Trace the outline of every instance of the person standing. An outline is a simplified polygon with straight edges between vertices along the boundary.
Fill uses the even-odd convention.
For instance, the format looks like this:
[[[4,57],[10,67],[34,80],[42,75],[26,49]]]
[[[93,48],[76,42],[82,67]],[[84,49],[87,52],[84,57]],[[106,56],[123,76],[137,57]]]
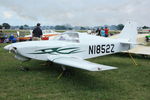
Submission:
[[[108,35],[109,30],[106,26],[104,30],[105,32],[105,37],[108,37],[109,33]]]
[[[103,27],[101,27],[101,36],[105,37],[105,29],[104,31]]]
[[[32,33],[32,40],[40,40],[42,36],[43,32],[42,34],[42,31],[40,27],[40,23],[37,23],[37,25],[34,29]]]
[[[98,27],[96,31],[97,35],[97,36],[101,36],[101,29],[99,28]]]

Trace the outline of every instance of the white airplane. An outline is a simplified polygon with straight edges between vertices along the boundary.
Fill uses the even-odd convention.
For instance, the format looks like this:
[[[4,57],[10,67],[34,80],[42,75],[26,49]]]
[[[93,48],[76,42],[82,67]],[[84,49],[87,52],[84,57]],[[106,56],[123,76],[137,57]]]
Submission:
[[[57,36],[56,37],[55,39],[43,41],[31,41],[16,43],[11,44],[4,47],[4,49],[8,50],[14,53],[16,58],[20,60],[25,61],[32,59],[47,61],[53,62],[58,64],[86,70],[91,71],[99,71],[117,69],[117,67],[115,67],[99,64],[94,63],[84,60],[86,59],[107,55],[115,53],[120,52],[134,48],[136,41],[137,31],[137,27],[135,22],[129,22],[131,21],[127,22],[127,23],[117,39],[114,39],[102,37],[75,32],[70,33],[68,32],[62,34]]]

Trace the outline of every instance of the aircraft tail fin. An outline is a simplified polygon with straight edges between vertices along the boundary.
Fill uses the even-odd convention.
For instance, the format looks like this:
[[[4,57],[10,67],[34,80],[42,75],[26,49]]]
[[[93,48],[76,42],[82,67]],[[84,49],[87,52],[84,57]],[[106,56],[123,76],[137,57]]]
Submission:
[[[132,21],[128,21],[125,25],[119,36],[119,39],[126,40],[129,42],[130,42],[134,44],[136,44],[137,34],[138,33],[137,30],[137,24],[136,23]]]

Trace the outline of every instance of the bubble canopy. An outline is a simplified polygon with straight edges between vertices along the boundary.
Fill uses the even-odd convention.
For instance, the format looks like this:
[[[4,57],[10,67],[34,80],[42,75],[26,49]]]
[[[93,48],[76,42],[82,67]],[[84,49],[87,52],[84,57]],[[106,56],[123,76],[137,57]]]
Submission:
[[[79,34],[76,32],[64,32],[66,33],[62,33],[62,34],[55,37],[54,40],[66,41],[79,43]]]

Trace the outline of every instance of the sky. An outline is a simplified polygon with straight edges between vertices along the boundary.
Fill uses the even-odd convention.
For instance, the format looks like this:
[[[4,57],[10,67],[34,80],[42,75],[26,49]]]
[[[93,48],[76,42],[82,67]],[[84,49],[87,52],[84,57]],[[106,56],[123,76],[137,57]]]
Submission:
[[[1,11],[0,18],[0,24],[4,23],[4,22],[8,23],[13,26],[18,25],[24,25],[26,24],[32,26],[39,22],[42,25],[59,25],[70,24],[74,26],[87,26],[108,25],[116,25],[121,23],[124,24],[128,19],[133,20],[137,22],[139,26],[150,26],[150,0],[0,0],[0,13]]]

